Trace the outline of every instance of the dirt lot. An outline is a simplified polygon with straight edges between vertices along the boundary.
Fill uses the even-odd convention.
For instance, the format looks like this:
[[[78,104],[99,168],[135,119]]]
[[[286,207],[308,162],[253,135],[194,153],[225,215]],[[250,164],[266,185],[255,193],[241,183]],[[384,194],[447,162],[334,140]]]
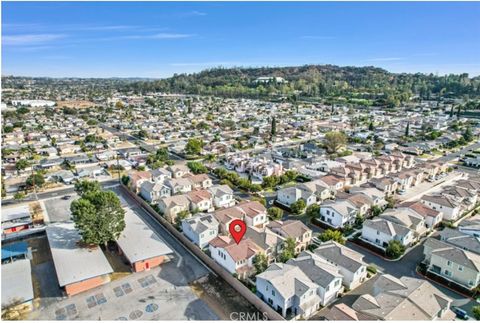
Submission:
[[[234,313],[248,313],[250,318],[254,316],[261,319],[263,316],[259,311],[222,279],[211,274],[210,274],[192,283],[191,286],[194,291],[201,300],[208,304],[208,306],[214,310],[221,320],[230,320],[238,318],[237,314],[230,316]]]

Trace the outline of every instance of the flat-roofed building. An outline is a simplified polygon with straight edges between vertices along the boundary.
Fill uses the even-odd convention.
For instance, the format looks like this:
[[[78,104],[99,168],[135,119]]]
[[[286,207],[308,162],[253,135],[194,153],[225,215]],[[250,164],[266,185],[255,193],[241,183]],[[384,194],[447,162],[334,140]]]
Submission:
[[[31,272],[31,265],[29,259],[22,259],[6,264],[2,264],[1,269],[1,289],[2,309],[12,305],[27,304],[32,302],[34,296]]]
[[[71,296],[96,287],[111,281],[109,275],[113,270],[102,250],[98,247],[83,247],[81,243],[81,238],[79,233],[75,228],[73,222],[65,222],[47,226],[46,231],[59,284],[65,291],[67,295]]]
[[[134,272],[144,271],[160,265],[169,254],[173,254],[173,252],[159,236],[135,213],[130,209],[125,209],[125,228],[118,239],[117,244],[120,252],[123,254],[130,264]]]
[[[33,222],[28,204],[21,204],[23,205],[12,207],[2,208],[1,218],[2,234],[2,239],[9,234],[29,229],[33,226]]]

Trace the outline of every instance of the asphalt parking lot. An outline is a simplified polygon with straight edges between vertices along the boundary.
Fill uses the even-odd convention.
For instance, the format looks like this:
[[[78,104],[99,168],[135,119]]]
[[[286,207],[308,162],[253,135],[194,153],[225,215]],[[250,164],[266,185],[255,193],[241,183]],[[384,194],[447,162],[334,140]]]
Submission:
[[[132,274],[91,290],[59,301],[38,309],[31,313],[29,319],[34,320],[168,320],[218,320],[217,315],[201,300],[196,296],[189,285],[187,280],[178,269],[175,259],[157,268],[144,272]]]
[[[80,198],[75,192],[70,194],[69,193],[70,199],[63,199],[63,196],[61,196],[43,201],[46,210],[48,214],[48,218],[50,223],[66,221],[69,221],[71,217],[70,206],[73,200]]]

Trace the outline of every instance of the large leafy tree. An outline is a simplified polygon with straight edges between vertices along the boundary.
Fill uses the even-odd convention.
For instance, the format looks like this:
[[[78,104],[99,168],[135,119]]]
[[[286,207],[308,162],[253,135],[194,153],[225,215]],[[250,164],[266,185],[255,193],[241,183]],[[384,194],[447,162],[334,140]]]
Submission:
[[[204,144],[202,140],[194,138],[195,139],[189,139],[185,148],[185,152],[190,155],[198,155],[202,151]]]
[[[295,257],[295,246],[296,248],[295,240],[292,238],[287,238],[284,243],[282,253],[281,251],[280,258],[279,256],[281,262],[286,262],[290,259]]]
[[[39,188],[43,186],[45,183],[45,179],[43,174],[38,172],[34,174],[33,174],[28,177],[26,181],[26,185],[29,187],[35,187]]]
[[[26,168],[30,166],[30,163],[25,159],[21,159],[16,162],[15,167],[17,171],[25,170]]]
[[[283,214],[283,210],[277,207],[272,207],[270,208],[269,208],[267,212],[268,212],[269,217],[274,220],[279,220],[282,218]]]
[[[77,193],[77,194],[82,195],[88,192],[95,191],[100,191],[101,189],[100,183],[97,181],[93,181],[83,180],[75,183],[74,188]]]
[[[388,257],[395,259],[399,258],[400,256],[404,254],[405,250],[406,249],[404,245],[400,244],[402,243],[396,240],[391,240],[391,242],[390,240],[386,249],[386,253]]]
[[[267,256],[263,253],[258,253],[253,259],[253,263],[257,274],[261,273],[267,269],[268,265],[268,260]]]
[[[107,242],[116,240],[125,228],[125,222],[124,220],[125,212],[121,205],[120,201],[116,194],[111,191],[91,190],[83,193],[81,198],[72,202],[70,208],[72,213],[72,217],[76,228],[78,229],[84,243],[96,245],[106,245]]]
[[[208,173],[208,169],[200,162],[196,161],[190,161],[192,162],[187,162],[187,166],[193,174],[201,174]]]
[[[337,131],[326,132],[324,140],[324,144],[326,148],[329,153],[336,153],[341,147],[346,145],[347,141],[347,138],[345,134],[341,132]]]
[[[345,239],[341,232],[337,230],[334,230],[328,229],[326,230],[318,236],[320,240],[324,242],[332,240],[337,242],[341,244],[345,244]]]

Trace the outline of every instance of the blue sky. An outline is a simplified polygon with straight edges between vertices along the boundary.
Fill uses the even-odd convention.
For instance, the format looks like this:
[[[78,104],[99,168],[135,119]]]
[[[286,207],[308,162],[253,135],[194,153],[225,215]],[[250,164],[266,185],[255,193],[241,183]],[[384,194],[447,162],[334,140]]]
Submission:
[[[2,75],[101,77],[167,77],[175,73],[194,72],[210,67],[225,66],[287,66],[309,64],[328,64],[382,67],[393,72],[459,73],[466,72],[472,75],[480,75],[480,3],[410,2],[404,3],[390,2],[386,3],[366,2],[362,3],[328,2],[305,3],[273,2],[252,3],[141,2],[2,2]]]

